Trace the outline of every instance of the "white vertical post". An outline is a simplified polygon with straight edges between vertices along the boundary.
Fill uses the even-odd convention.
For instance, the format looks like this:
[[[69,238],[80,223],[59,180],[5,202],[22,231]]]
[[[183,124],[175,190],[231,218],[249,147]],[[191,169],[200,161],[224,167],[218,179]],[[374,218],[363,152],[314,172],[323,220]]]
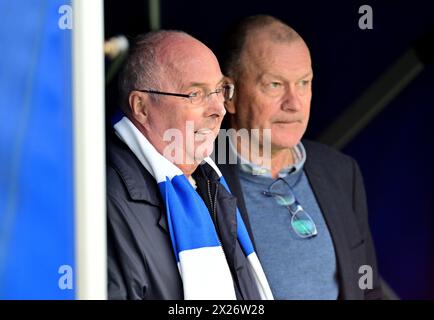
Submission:
[[[104,40],[103,19],[103,0],[86,1],[82,0],[72,0],[73,14],[73,90],[74,124],[75,204],[76,270],[75,274],[76,294],[76,299],[107,299],[107,283],[106,226],[105,137],[104,72],[104,63],[103,44]]]

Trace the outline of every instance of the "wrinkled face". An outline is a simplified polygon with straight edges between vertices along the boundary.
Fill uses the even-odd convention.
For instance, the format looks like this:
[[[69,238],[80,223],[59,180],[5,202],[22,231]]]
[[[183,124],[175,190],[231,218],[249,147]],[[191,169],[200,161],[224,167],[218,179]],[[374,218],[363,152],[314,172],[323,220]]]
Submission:
[[[311,86],[313,75],[309,50],[303,41],[299,40],[289,43],[276,43],[266,39],[258,40],[252,46],[253,41],[247,42],[243,55],[240,75],[236,82],[236,88],[233,109],[227,108],[232,113],[233,123],[237,129],[243,128],[252,129],[271,129],[271,142],[272,152],[282,149],[293,147],[300,141],[307,127],[312,93]]]
[[[148,138],[158,151],[176,163],[199,163],[206,157],[210,155],[213,149],[213,143],[219,131],[222,119],[225,113],[223,95],[211,94],[203,103],[193,104],[189,98],[159,95],[148,109],[147,122]],[[164,69],[165,76],[162,82],[161,91],[185,94],[200,93],[206,96],[222,86],[224,81],[217,59],[211,51],[199,42],[193,42],[183,49],[178,49],[171,63]]]

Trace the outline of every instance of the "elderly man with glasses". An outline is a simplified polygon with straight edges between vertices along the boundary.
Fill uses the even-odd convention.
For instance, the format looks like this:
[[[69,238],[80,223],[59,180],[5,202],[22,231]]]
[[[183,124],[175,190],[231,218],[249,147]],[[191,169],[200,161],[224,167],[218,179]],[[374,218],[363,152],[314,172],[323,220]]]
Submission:
[[[125,116],[116,124],[108,146],[107,174],[108,222],[108,294],[110,299],[272,299],[271,291],[236,203],[215,163],[209,157],[225,111],[223,102],[232,98],[234,88],[222,74],[216,57],[204,44],[185,33],[177,31],[159,31],[140,36],[128,57],[120,77],[121,105]]]
[[[302,139],[308,123],[311,103],[313,73],[309,49],[301,37],[290,27],[274,17],[261,15],[246,18],[229,32],[221,52],[223,71],[235,85],[234,99],[226,102],[228,125],[235,130],[247,129],[250,134],[250,145],[259,145],[259,152],[254,152],[238,138],[232,138],[225,154],[235,154],[239,162],[235,165],[228,162],[219,164],[222,172],[237,197],[242,214],[256,246],[257,251],[275,299],[370,299],[381,298],[381,293],[376,258],[368,224],[367,207],[364,188],[359,168],[354,160],[326,146]],[[254,134],[254,129],[259,129],[259,134]],[[266,157],[268,145],[270,157]]]

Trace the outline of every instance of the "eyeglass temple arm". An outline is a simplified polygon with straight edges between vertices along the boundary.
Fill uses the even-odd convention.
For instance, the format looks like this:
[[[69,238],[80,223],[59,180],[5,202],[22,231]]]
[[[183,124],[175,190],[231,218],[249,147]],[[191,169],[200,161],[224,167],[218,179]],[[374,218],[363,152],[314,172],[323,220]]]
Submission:
[[[138,91],[147,93],[163,95],[176,96],[181,97],[190,98],[190,95],[186,94],[175,93],[163,92],[151,90],[135,90]]]
[[[296,200],[293,203],[286,206],[289,210],[294,213],[294,214],[302,209],[302,207],[298,204]],[[267,196],[275,196],[275,194],[271,192],[267,191],[263,191],[262,193]]]

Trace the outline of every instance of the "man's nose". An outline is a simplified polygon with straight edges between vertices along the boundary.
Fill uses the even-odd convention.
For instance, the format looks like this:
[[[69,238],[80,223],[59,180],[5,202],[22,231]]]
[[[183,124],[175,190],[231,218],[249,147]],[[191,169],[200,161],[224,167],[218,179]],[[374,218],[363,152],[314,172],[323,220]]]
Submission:
[[[285,92],[285,93],[282,99],[282,103],[281,106],[283,110],[288,111],[299,111],[301,108],[301,103],[300,98],[295,87],[291,86],[289,86]]]
[[[218,95],[214,94],[210,95],[212,96],[209,96],[207,107],[207,115],[215,115],[221,117],[225,116],[226,111],[224,105],[224,99],[221,99]]]

